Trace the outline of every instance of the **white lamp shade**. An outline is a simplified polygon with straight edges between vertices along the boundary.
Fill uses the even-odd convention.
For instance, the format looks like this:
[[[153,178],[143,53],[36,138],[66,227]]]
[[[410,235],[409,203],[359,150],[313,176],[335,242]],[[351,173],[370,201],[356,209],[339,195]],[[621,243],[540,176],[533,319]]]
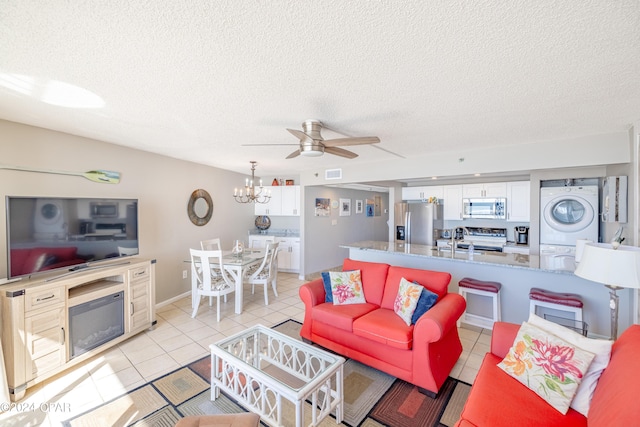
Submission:
[[[626,288],[640,288],[640,248],[631,246],[620,246],[615,250],[611,244],[588,243],[584,245],[580,262],[575,272],[576,275],[582,278],[596,282]]]

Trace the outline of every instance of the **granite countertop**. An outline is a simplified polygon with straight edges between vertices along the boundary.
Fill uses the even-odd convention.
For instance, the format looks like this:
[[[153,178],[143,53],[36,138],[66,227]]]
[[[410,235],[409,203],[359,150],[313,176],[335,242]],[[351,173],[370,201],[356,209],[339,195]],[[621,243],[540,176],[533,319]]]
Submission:
[[[253,229],[249,231],[249,235],[259,235],[279,237],[300,237],[299,230],[291,229],[269,229],[265,230]]]
[[[562,274],[573,274],[573,272],[564,270],[544,270],[540,268],[540,257],[537,255],[527,255],[515,253],[494,252],[488,251],[489,252],[476,251],[472,256],[465,250],[457,250],[452,254],[450,250],[440,250],[435,246],[408,244],[401,242],[369,241],[361,241],[353,243],[340,245],[341,248],[366,250],[413,256],[443,259],[447,259],[458,262],[463,262],[483,264],[491,264],[519,268],[539,270]]]

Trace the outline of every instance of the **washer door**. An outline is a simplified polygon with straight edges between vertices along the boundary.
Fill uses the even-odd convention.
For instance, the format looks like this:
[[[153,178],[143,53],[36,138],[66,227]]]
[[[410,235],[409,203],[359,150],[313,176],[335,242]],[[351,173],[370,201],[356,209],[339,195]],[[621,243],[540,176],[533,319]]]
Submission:
[[[581,197],[569,195],[563,195],[550,201],[545,205],[543,215],[545,221],[552,229],[561,232],[577,232],[582,230],[589,226],[594,220],[596,213],[591,205]]]

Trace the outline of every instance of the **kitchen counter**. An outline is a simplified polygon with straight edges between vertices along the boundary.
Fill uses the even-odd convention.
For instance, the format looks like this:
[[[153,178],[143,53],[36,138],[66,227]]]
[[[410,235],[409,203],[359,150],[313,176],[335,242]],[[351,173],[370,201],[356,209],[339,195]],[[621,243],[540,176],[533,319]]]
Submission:
[[[559,292],[580,294],[585,302],[584,319],[589,325],[589,334],[595,337],[608,337],[610,326],[609,320],[608,289],[601,284],[580,278],[571,271],[545,269],[540,267],[540,256],[498,252],[476,252],[471,258],[467,252],[457,251],[453,254],[449,251],[439,251],[436,246],[409,244],[402,242],[372,241],[361,241],[339,245],[348,251],[348,257],[355,260],[371,262],[379,262],[406,267],[449,272],[452,276],[450,287],[450,292],[458,292],[458,282],[466,277],[502,283],[501,297],[502,321],[521,323],[527,320],[529,313],[529,292],[532,287],[539,287]],[[624,289],[617,292],[620,297],[620,314],[619,331],[623,331],[629,325],[633,323],[633,296],[630,290]],[[473,312],[490,309],[490,304],[485,306],[486,301],[477,298],[470,302]],[[566,318],[566,313],[555,314]]]
[[[270,229],[264,230],[252,229],[254,230],[249,230],[248,235],[259,235],[279,237],[300,237],[299,230],[289,229]]]
[[[437,258],[438,259],[477,264],[486,264],[499,265],[507,267],[520,268],[534,270],[542,270],[540,267],[540,257],[537,255],[527,255],[515,253],[493,252],[474,251],[472,256],[465,250],[457,250],[452,254],[450,250],[440,250],[435,246],[408,244],[401,242],[367,241],[363,241],[342,245],[339,247],[350,249],[384,252],[391,254],[402,254],[417,257]],[[561,274],[569,274],[573,275],[573,271],[559,270],[544,270],[544,271]]]

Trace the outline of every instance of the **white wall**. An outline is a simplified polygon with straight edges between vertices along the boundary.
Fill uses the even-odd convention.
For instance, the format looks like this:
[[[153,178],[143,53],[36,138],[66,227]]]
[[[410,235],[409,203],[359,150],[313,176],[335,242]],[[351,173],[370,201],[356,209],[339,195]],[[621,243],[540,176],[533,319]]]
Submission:
[[[233,239],[245,239],[249,228],[254,228],[254,209],[252,204],[238,204],[232,199],[233,188],[244,182],[244,175],[67,134],[0,120],[0,163],[8,165],[82,172],[97,169],[117,171],[121,173],[121,182],[115,185],[95,183],[81,177],[4,170],[0,170],[0,198],[8,195],[29,196],[109,197],[139,198],[139,229],[141,257],[157,260],[157,281],[156,300],[161,302],[190,291],[190,281],[182,278],[182,271],[190,268],[184,261],[189,258],[189,247],[199,247],[199,240],[220,237],[224,246],[230,246]],[[191,223],[186,212],[187,203],[192,192],[200,188],[210,192],[214,206],[213,217],[207,225],[199,227]],[[0,277],[6,277],[6,219],[5,208],[0,211]]]

